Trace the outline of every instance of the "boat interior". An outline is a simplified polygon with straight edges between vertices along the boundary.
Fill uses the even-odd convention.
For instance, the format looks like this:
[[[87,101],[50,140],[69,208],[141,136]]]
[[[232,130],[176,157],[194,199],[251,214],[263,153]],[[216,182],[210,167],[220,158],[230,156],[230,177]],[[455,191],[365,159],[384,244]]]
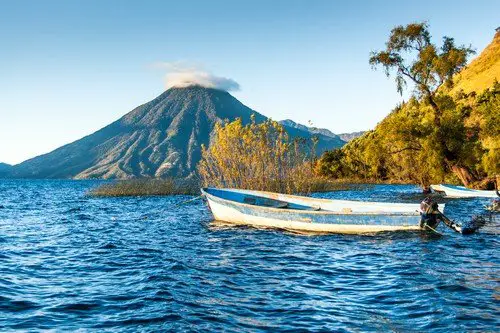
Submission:
[[[233,189],[204,188],[203,191],[216,197],[235,202],[264,207],[268,207],[286,209],[333,212],[339,212],[347,214],[366,213],[390,213],[419,214],[419,204],[370,202],[342,200],[333,200],[282,194],[260,191]],[[439,207],[444,209],[444,204]]]
[[[286,209],[303,210],[309,210],[316,211],[322,209],[318,206],[314,205],[306,205],[289,202],[257,195],[229,190],[210,188],[204,188],[203,190],[208,193],[217,197],[227,200],[252,205],[266,207]]]

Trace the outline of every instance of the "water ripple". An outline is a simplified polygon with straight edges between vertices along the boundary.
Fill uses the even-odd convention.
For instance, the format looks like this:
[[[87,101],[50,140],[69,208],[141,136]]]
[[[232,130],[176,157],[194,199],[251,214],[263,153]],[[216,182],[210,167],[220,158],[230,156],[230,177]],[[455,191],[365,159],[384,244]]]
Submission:
[[[185,331],[267,332],[292,331],[335,331],[344,332],[377,331],[417,332],[431,330],[439,332],[462,331],[495,331],[499,327],[498,304],[500,300],[498,217],[493,218],[478,234],[465,237],[440,228],[443,237],[410,232],[387,233],[371,236],[321,235],[300,235],[272,230],[258,230],[212,223],[210,213],[201,201],[181,206],[175,206],[190,197],[111,198],[101,199],[85,196],[86,191],[100,183],[93,181],[25,181],[5,180],[0,182],[0,331],[17,330],[37,331],[42,330]],[[355,190],[316,194],[321,197],[387,201],[417,202],[423,198],[413,186],[366,185]],[[487,201],[482,199],[446,200],[446,212],[451,218],[464,221],[475,214],[481,214]]]

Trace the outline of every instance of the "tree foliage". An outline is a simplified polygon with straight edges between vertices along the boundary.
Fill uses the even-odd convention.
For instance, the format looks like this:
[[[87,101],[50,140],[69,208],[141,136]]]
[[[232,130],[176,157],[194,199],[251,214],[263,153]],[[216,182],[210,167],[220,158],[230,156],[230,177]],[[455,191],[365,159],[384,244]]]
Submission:
[[[436,133],[433,119],[434,111],[427,101],[413,98],[405,104],[396,108],[373,130],[350,142],[340,150],[325,153],[318,162],[317,170],[323,175],[335,178],[354,178],[368,180],[409,182],[427,185],[444,181],[456,183],[460,180],[452,170],[442,163],[443,155]],[[453,98],[442,93],[436,101],[443,113],[439,130],[442,134],[446,148],[454,157],[455,164],[465,167],[479,179],[492,178],[500,173],[500,84],[496,83],[493,87],[480,94],[460,94]],[[480,182],[471,185],[485,185]]]
[[[401,94],[409,81],[415,85],[413,97],[416,101],[413,105],[418,104],[417,112],[412,115],[416,120],[421,119],[418,124],[406,119],[404,113],[401,117],[395,116],[390,119],[395,120],[403,127],[399,131],[401,142],[405,142],[404,146],[399,148],[403,151],[410,151],[420,158],[425,158],[431,161],[439,161],[440,165],[434,164],[433,173],[437,177],[429,177],[421,178],[421,182],[427,182],[449,172],[453,172],[465,186],[472,186],[479,181],[481,175],[475,164],[479,156],[469,153],[477,149],[479,132],[472,128],[465,129],[465,121],[472,106],[454,99],[447,93],[452,86],[454,76],[464,68],[467,63],[468,56],[475,52],[469,47],[456,45],[453,38],[445,36],[440,47],[432,43],[427,23],[413,23],[405,26],[397,26],[391,32],[385,50],[372,53],[369,61],[372,66],[382,66],[389,77],[394,72],[397,89]],[[427,163],[419,159],[415,163],[425,170]],[[412,105],[404,109],[411,113]],[[421,154],[425,150],[425,156]]]
[[[388,77],[394,69],[397,89],[401,94],[407,85],[408,80],[415,84],[416,92],[421,95],[432,99],[440,86],[444,83],[451,86],[453,76],[466,66],[468,55],[475,53],[470,47],[456,46],[453,38],[444,36],[442,46],[438,47],[431,42],[431,36],[426,23],[413,23],[406,26],[397,26],[392,30],[385,50],[372,53],[369,61],[372,66],[382,65]]]
[[[283,127],[277,122],[270,120],[257,124],[252,117],[252,122],[244,127],[240,119],[215,126],[214,135],[209,147],[202,147],[202,158],[198,166],[198,171],[204,186],[228,187],[268,191],[284,193],[310,193],[314,186],[313,163],[310,151],[314,149],[314,142],[310,145],[306,139],[291,139]]]

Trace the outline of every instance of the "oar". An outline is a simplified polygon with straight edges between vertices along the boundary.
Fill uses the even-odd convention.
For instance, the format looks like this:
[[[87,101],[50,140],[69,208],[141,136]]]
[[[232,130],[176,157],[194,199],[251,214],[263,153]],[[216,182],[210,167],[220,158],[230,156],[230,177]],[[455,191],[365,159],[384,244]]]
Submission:
[[[443,213],[438,210],[437,209],[438,218],[442,220],[445,225],[446,225],[453,230],[459,233],[463,233],[463,228],[450,219]]]
[[[443,222],[444,223],[453,230],[462,234],[465,235],[473,234],[474,233],[483,226],[485,225],[486,221],[483,217],[479,216],[477,216],[473,217],[473,219],[469,224],[465,226],[461,226],[450,219],[442,213],[438,211],[439,213],[439,217]]]
[[[200,195],[196,197],[182,202],[175,205],[176,206],[180,206],[194,201],[199,199],[203,197],[203,195]]]
[[[430,226],[426,224],[425,223],[424,228],[425,228],[430,230],[440,236],[443,236],[443,234],[442,234],[435,229]]]

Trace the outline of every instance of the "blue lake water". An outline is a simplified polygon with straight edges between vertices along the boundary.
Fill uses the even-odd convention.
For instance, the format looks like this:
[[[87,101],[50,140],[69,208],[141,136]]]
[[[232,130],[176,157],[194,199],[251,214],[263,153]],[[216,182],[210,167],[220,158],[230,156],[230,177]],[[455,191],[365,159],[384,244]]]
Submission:
[[[500,326],[499,220],[494,218],[476,235],[462,236],[440,226],[443,237],[415,232],[386,233],[373,236],[325,235],[319,236],[303,236],[278,231],[220,227],[211,223],[212,215],[201,200],[178,206],[190,197],[93,198],[86,196],[87,191],[100,183],[93,181],[26,181],[4,180],[0,182],[0,331],[53,329],[57,330],[126,331],[213,331],[239,332],[324,331],[357,332],[373,331],[422,332],[498,331]],[[354,190],[317,194],[323,197],[386,201],[419,202],[423,198],[415,186],[376,185],[359,187]],[[484,213],[488,199],[447,200],[446,214],[457,220],[468,220],[474,214]]]

